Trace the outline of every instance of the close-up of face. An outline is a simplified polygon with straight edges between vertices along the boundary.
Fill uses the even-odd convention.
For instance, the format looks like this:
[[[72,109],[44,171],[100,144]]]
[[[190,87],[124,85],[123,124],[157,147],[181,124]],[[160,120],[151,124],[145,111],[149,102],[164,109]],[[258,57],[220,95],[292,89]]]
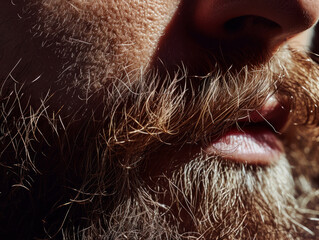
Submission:
[[[318,239],[319,233],[319,111],[319,29],[317,24],[319,17],[319,0],[59,0],[2,0],[0,6],[0,239],[235,239]]]

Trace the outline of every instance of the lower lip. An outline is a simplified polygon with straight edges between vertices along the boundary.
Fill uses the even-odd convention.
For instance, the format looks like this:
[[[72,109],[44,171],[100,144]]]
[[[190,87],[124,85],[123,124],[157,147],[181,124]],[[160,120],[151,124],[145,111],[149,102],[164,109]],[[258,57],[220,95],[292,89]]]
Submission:
[[[254,126],[240,129],[233,129],[229,131],[222,136],[208,145],[204,150],[208,155],[220,155],[226,159],[240,163],[243,163],[259,165],[269,165],[273,163],[277,162],[284,153],[284,148],[282,142],[279,140],[278,135],[271,130],[265,127],[261,126]]]

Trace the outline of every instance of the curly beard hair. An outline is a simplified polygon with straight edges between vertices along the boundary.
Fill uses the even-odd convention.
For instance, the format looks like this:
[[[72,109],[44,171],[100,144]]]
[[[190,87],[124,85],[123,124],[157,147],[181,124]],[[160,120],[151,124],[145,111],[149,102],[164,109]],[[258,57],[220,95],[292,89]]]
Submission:
[[[240,69],[221,72],[217,66],[213,73],[203,77],[188,76],[186,69],[181,69],[172,77],[161,78],[154,72],[128,75],[104,88],[84,91],[83,98],[78,105],[68,106],[63,102],[65,91],[48,92],[41,99],[31,95],[29,89],[36,89],[40,81],[24,82],[22,69],[17,65],[2,82],[0,97],[1,190],[0,201],[1,217],[0,232],[15,239],[42,238],[73,239],[292,239],[315,238],[318,213],[315,204],[318,200],[316,188],[319,169],[316,157],[319,92],[318,86],[319,74],[318,65],[302,54],[283,49],[269,63],[255,68],[247,66]],[[172,159],[160,156],[168,148],[182,149],[198,142],[206,143],[222,134],[250,111],[258,109],[271,94],[290,100],[292,127],[283,137],[288,155],[272,166],[253,166],[231,163],[219,156],[210,157],[202,153],[182,159]]]

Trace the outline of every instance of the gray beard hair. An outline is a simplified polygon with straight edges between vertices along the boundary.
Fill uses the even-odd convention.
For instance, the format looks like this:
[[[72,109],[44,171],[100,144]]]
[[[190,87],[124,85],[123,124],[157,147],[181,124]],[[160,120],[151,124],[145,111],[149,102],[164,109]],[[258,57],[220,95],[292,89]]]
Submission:
[[[203,154],[179,164],[177,170],[143,178],[143,163],[153,161],[145,157],[151,151],[157,153],[156,145],[194,143],[218,136],[222,131],[235,124],[237,120],[247,114],[247,109],[253,110],[261,106],[269,94],[277,93],[293,99],[291,108],[294,122],[299,125],[319,126],[318,67],[301,55],[285,52],[262,70],[245,68],[240,72],[205,77],[195,88],[186,88],[195,79],[188,79],[185,72],[173,79],[139,78],[135,77],[136,81],[117,81],[106,89],[106,94],[92,92],[92,96],[101,96],[105,99],[86,99],[87,105],[82,102],[79,108],[72,108],[76,114],[69,113],[75,120],[66,124],[63,116],[49,110],[55,102],[49,98],[41,103],[39,109],[31,109],[39,99],[34,100],[28,90],[36,87],[22,81],[21,85],[9,78],[1,84],[1,143],[4,147],[1,153],[1,167],[12,172],[13,177],[1,176],[7,181],[20,190],[32,189],[33,179],[39,176],[38,166],[44,163],[55,166],[46,170],[62,175],[61,192],[49,192],[44,184],[46,194],[57,194],[52,212],[62,206],[73,208],[78,204],[84,206],[80,216],[86,222],[78,225],[73,224],[69,210],[55,222],[64,239],[237,239],[303,239],[303,233],[309,240],[315,234],[302,224],[305,219],[303,206],[295,197],[295,187],[288,161],[284,158],[272,166],[263,167],[234,164],[218,157],[208,157]],[[86,114],[90,114],[92,109],[82,109],[103,102],[101,117],[92,116],[86,121]],[[298,163],[308,158],[298,159],[300,155],[292,156],[297,151],[292,147],[288,152]],[[70,175],[80,178],[80,186],[73,187]],[[51,97],[58,97],[63,106],[65,94],[62,90]],[[314,132],[305,137],[313,141],[318,134]],[[304,152],[307,146],[303,146],[300,152]],[[319,216],[315,211],[312,217]]]
[[[122,127],[117,128],[118,136],[112,138],[119,140],[118,144],[122,147],[122,140],[126,138],[125,144],[126,155],[123,159],[117,156],[124,170],[118,175],[119,183],[115,188],[119,190],[117,196],[113,200],[116,207],[105,215],[106,223],[101,225],[95,221],[84,235],[86,240],[90,236],[102,236],[106,239],[301,239],[315,237],[315,233],[305,226],[305,210],[296,197],[296,188],[289,164],[285,156],[275,165],[265,167],[244,165],[232,163],[218,157],[209,157],[202,154],[191,160],[187,160],[176,170],[148,178],[142,178],[139,173],[143,167],[138,167],[140,162],[152,162],[137,152],[143,149],[147,152],[154,139],[165,142],[170,142],[164,134],[154,133],[152,129],[161,129],[160,125],[139,122],[139,126],[135,125],[134,131],[127,131],[127,126],[134,126],[134,121],[149,119],[152,116],[135,118],[133,114],[133,119],[130,123],[123,121],[125,136],[120,134]],[[317,98],[316,93],[312,92],[316,87],[315,82],[302,82],[302,73],[306,68],[301,68],[292,73],[291,69],[287,70],[287,76],[274,87],[275,90],[267,89],[271,84],[266,79],[258,88],[265,89],[265,95],[259,95],[260,99],[253,103],[256,107],[262,103],[266,94],[274,91],[293,96],[292,110],[294,114],[293,120],[298,125],[307,125],[316,124],[317,116],[313,107]],[[215,119],[215,126],[223,126],[227,117],[219,112],[216,107],[211,107],[216,111],[210,112],[209,107],[219,105],[214,97],[219,96],[217,86],[212,86],[209,91],[203,93],[203,97],[206,101],[198,102],[198,107],[193,108],[212,114],[211,118],[201,118],[202,128],[190,132],[190,139],[198,140],[196,133],[213,132],[211,128],[205,126]],[[179,111],[173,108],[184,104],[167,104],[175,100],[159,98],[161,102],[154,105],[161,110],[156,109],[151,112],[155,121],[170,119],[169,112],[188,113],[184,108]],[[254,96],[248,104],[244,104],[245,92],[238,90],[230,94],[233,89],[226,86],[218,86],[222,89],[228,89],[230,96],[247,106],[252,103],[252,99],[258,98],[252,87],[255,83],[262,81],[256,77],[243,82],[243,88],[248,90],[248,96]],[[230,126],[241,116],[236,115],[243,106],[228,106],[234,121],[230,121]],[[128,110],[129,113],[138,113],[142,115],[144,111]],[[136,129],[140,129],[141,133],[147,132],[146,137],[142,134],[136,134]],[[242,78],[232,80],[239,86]],[[171,119],[187,119],[187,117],[171,117]],[[318,72],[314,71],[313,80],[318,77]],[[163,97],[175,96],[173,91]],[[316,217],[319,212],[313,212],[312,217]],[[313,90],[308,91],[311,84]],[[178,129],[174,132],[184,132]],[[175,124],[180,127],[184,124]],[[217,116],[222,116],[220,120]],[[303,91],[304,86],[307,90]],[[290,153],[294,152],[291,148]]]
[[[300,223],[302,218],[301,214],[302,210],[294,196],[295,188],[289,165],[284,156],[278,163],[269,167],[249,166],[228,162],[218,157],[209,157],[201,154],[175,171],[172,176],[159,176],[153,183],[154,187],[143,185],[137,188],[134,195],[129,196],[110,213],[108,221],[108,229],[101,232],[102,226],[93,226],[83,233],[84,239],[95,239],[89,236],[103,236],[103,239],[305,239],[301,236],[307,236],[309,240],[312,232]],[[302,231],[307,235],[298,235]]]

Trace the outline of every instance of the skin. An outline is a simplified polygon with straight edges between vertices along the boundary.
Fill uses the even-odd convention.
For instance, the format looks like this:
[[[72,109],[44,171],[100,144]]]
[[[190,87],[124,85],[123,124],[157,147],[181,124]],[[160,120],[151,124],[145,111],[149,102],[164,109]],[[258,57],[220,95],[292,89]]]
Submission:
[[[310,43],[311,28],[319,18],[319,1],[278,1],[233,1],[236,6],[225,11],[226,2],[221,0],[184,1],[180,0],[34,0],[4,1],[0,2],[0,62],[2,134],[1,179],[4,196],[0,203],[9,220],[0,219],[3,227],[14,239],[51,237],[72,239],[73,235],[95,240],[97,235],[108,238],[156,239],[142,233],[150,232],[160,239],[177,234],[191,234],[212,238],[246,239],[254,235],[271,239],[298,239],[316,237],[294,222],[311,226],[315,224],[302,221],[301,213],[290,210],[298,203],[295,192],[303,196],[316,190],[319,167],[316,160],[306,154],[316,156],[317,118],[317,65],[304,55]],[[290,121],[299,125],[298,120],[312,127],[310,131],[291,126],[289,133],[281,137],[288,157],[280,155],[278,163],[260,166],[240,164],[224,158],[222,154],[202,154],[206,137],[216,138],[247,115],[247,110],[259,110],[269,94],[275,94],[280,101],[287,98],[297,99],[291,110],[293,116]],[[206,76],[217,88],[208,88],[217,92],[200,102],[202,81]],[[294,60],[283,50],[288,46],[298,53],[299,65],[288,65]],[[21,230],[16,232],[12,222],[16,219],[21,220]],[[239,16],[244,16],[242,29],[236,31]],[[130,220],[147,213],[135,226]],[[293,179],[288,159],[297,169]],[[316,195],[308,204],[316,206],[318,200]],[[227,29],[223,28],[231,19],[236,19]],[[301,184],[302,179],[307,179],[308,188]],[[275,72],[281,65],[285,66],[283,72]],[[261,73],[255,77],[244,78],[257,72]],[[173,99],[180,94],[185,101]],[[142,235],[133,236],[137,231],[134,227],[138,228]],[[175,78],[181,80],[175,85],[171,83]],[[190,95],[182,96],[184,87]],[[300,236],[290,229],[298,229]],[[189,101],[191,94],[198,97]],[[135,203],[142,211],[132,207]],[[304,218],[317,218],[316,214]],[[309,160],[309,165],[299,164]],[[135,96],[141,96],[140,103]]]
[[[12,47],[20,44],[19,39],[31,36],[24,36],[25,29],[34,25],[36,30],[31,30],[31,35],[46,35],[45,41],[50,47],[42,49],[43,37],[36,37],[35,43],[27,43],[27,57],[33,57],[38,69],[32,69],[33,75],[29,78],[36,78],[38,74],[46,74],[50,75],[63,72],[66,67],[67,58],[78,65],[70,69],[72,75],[81,71],[90,72],[91,77],[90,84],[95,88],[100,88],[108,84],[111,80],[123,77],[123,74],[133,74],[142,70],[153,69],[159,70],[164,76],[168,70],[172,75],[182,63],[188,68],[190,74],[205,75],[213,68],[208,64],[200,64],[199,58],[207,61],[214,62],[194,35],[198,33],[209,39],[211,34],[213,44],[219,33],[213,26],[211,30],[208,24],[214,23],[214,18],[202,23],[200,17],[209,14],[204,11],[209,8],[203,0],[196,3],[187,3],[179,1],[156,1],[121,3],[117,1],[73,1],[69,2],[63,1],[37,1],[29,8],[30,4],[17,2],[15,6],[10,3],[2,3],[4,16],[8,15],[14,19],[13,25],[22,30],[10,39],[10,45],[7,49],[8,53]],[[278,36],[265,36],[266,52],[260,52],[261,46],[257,42],[253,41],[257,46],[258,56],[249,58],[243,60],[231,59],[230,63],[255,61],[254,65],[266,61],[278,47],[296,34],[305,30],[316,21],[316,15],[311,13],[309,22],[288,30]],[[74,83],[72,78],[63,74],[62,79],[65,84],[71,88]],[[3,68],[4,73],[9,71],[16,62],[12,61]],[[31,15],[31,19],[24,20],[30,11],[39,11],[38,15]],[[23,22],[26,24],[22,28],[17,19],[18,14],[22,15]],[[52,45],[63,37],[61,47]],[[4,32],[10,36],[11,30],[5,28]],[[84,23],[88,26],[84,32],[81,28]],[[42,86],[52,85],[51,79]],[[236,46],[236,38],[229,43]],[[42,64],[44,62],[49,63],[50,69]],[[237,47],[246,48],[246,44],[241,44]],[[59,76],[48,76],[54,80]],[[83,86],[87,80],[83,79],[81,83]],[[107,71],[103,70],[103,66],[108,66]],[[95,21],[99,21],[99,25],[95,26]],[[196,8],[195,13],[190,10]],[[297,42],[291,38],[292,43]],[[35,57],[33,52],[38,52]],[[301,41],[306,42],[307,38]]]

